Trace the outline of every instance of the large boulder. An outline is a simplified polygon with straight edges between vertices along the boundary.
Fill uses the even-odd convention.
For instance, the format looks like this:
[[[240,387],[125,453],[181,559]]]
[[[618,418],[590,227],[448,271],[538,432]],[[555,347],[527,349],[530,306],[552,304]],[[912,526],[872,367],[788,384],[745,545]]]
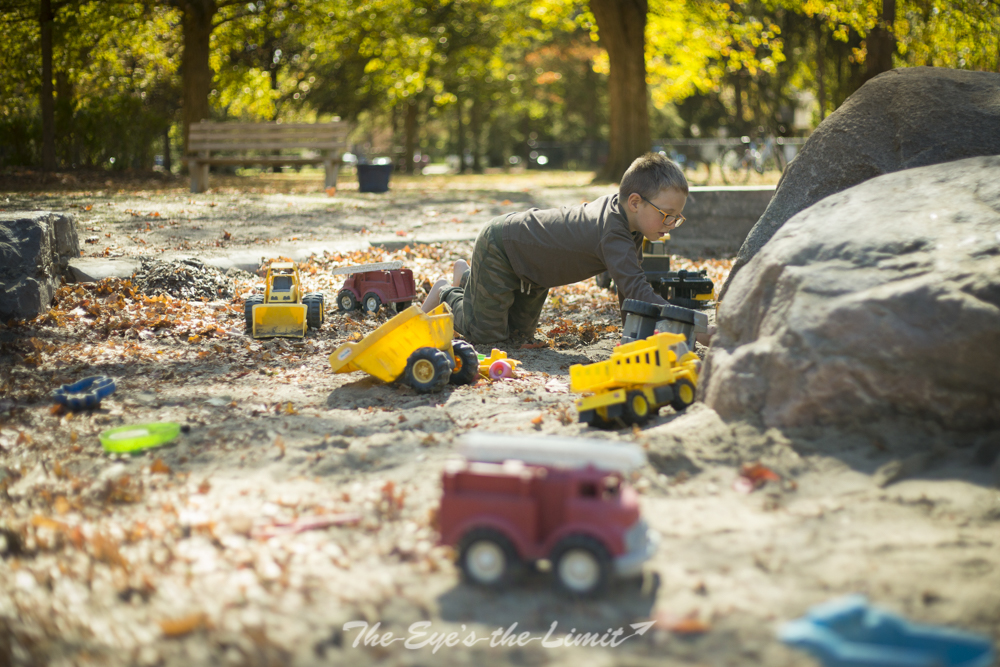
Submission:
[[[843,427],[843,432],[890,434],[904,428],[913,433],[997,433],[1000,426],[1000,156],[968,159],[884,175],[827,198],[791,218],[735,278],[718,312],[718,331],[707,358],[702,384],[705,402],[725,419],[743,419],[769,427]]]
[[[719,294],[724,296],[736,274],[774,235],[791,217],[826,197],[883,174],[971,157],[1000,154],[1000,74],[927,67],[893,69],[868,81],[818,127],[784,173],[772,200],[742,245],[729,278]]]
[[[70,258],[79,256],[79,243],[73,216],[48,212],[27,213],[0,213],[0,321],[33,317],[47,310],[55,291],[60,286],[60,276],[67,267]]]

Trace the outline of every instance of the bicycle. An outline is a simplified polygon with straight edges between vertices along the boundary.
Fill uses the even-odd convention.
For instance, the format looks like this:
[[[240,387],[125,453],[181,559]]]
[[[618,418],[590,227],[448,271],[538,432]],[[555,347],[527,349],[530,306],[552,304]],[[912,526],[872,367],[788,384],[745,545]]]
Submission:
[[[787,166],[781,141],[772,136],[767,136],[761,144],[744,135],[741,140],[745,147],[733,147],[723,152],[719,160],[719,165],[723,181],[727,184],[744,184],[748,182],[752,170],[760,174],[776,169],[780,172]]]

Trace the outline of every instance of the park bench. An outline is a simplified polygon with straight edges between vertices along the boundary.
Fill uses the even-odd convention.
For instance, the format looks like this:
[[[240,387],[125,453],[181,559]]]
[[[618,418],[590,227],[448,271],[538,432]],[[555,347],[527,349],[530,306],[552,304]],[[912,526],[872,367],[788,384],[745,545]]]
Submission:
[[[325,123],[225,123],[203,121],[190,125],[186,157],[191,175],[191,192],[204,192],[208,187],[210,165],[248,166],[253,165],[306,165],[323,164],[325,169],[325,187],[335,187],[350,127],[344,120]]]

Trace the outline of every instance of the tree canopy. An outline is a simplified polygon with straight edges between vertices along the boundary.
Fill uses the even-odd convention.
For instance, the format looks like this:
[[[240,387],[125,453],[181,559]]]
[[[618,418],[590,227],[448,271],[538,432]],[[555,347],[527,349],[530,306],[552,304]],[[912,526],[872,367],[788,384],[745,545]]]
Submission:
[[[0,166],[150,168],[157,154],[166,158],[183,150],[186,124],[205,118],[268,121],[314,120],[336,116],[355,121],[358,148],[399,159],[404,168],[421,154],[462,156],[461,165],[477,169],[529,162],[535,148],[556,142],[566,149],[561,165],[597,169],[606,180],[616,180],[630,161],[659,138],[764,132],[790,134],[804,129],[793,124],[794,111],[810,113],[815,125],[869,78],[892,67],[926,65],[1000,72],[1000,2],[993,0],[759,0],[720,2],[705,0],[98,0],[0,0],[0,21],[6,38],[0,46]]]

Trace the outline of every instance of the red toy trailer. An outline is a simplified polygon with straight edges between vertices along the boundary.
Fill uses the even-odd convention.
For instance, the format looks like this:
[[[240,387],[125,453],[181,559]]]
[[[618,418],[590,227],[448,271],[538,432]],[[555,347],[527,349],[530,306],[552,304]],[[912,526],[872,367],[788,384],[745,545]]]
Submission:
[[[644,464],[646,456],[638,446],[585,439],[553,438],[530,438],[472,433],[463,439],[465,462],[454,462],[443,472],[443,495],[438,516],[441,544],[455,547],[465,580],[498,589],[514,581],[527,562],[548,559],[560,589],[577,597],[600,593],[612,577],[637,575],[656,549],[657,538],[641,518],[636,493],[624,481],[624,474]]]
[[[402,261],[376,263],[344,267],[332,270],[331,275],[349,275],[338,294],[337,299],[338,309],[342,312],[352,311],[360,306],[364,312],[376,313],[385,304],[394,303],[397,314],[410,306],[416,295],[415,285],[412,270],[402,268]]]

